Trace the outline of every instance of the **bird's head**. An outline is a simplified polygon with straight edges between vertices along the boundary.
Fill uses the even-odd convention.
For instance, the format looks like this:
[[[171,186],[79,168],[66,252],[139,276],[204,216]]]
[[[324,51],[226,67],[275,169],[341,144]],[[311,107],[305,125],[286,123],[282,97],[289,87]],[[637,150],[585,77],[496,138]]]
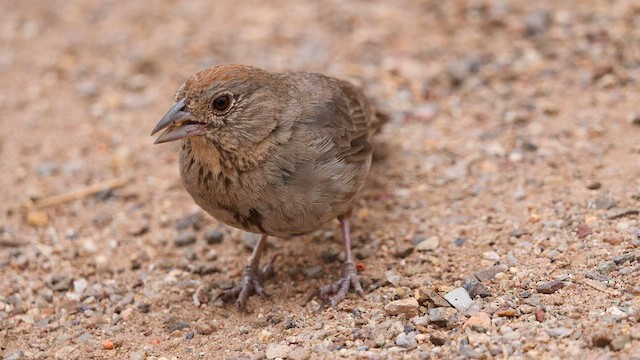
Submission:
[[[182,85],[175,96],[175,104],[153,129],[151,136],[164,129],[164,132],[155,140],[155,144],[194,137],[203,137],[215,145],[231,152],[249,148],[261,142],[278,126],[280,109],[282,105],[281,89],[275,86],[274,76],[270,73],[254,67],[239,65],[219,65],[195,74]]]

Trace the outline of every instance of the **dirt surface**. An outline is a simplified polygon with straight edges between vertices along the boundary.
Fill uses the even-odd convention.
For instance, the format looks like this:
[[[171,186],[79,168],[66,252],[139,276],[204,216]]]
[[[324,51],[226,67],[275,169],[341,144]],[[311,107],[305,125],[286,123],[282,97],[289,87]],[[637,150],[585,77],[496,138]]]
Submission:
[[[57,1],[4,1],[0,3],[0,100],[2,128],[0,135],[0,357],[7,359],[135,359],[388,358],[411,359],[438,358],[640,358],[640,108],[640,4],[629,1],[267,1]],[[353,220],[355,251],[366,291],[364,300],[352,294],[336,308],[321,310],[315,300],[303,307],[306,294],[337,277],[343,255],[337,222],[326,225],[316,233],[288,240],[272,239],[267,255],[279,254],[275,276],[265,285],[272,299],[251,298],[246,314],[212,299],[239,279],[254,237],[223,225],[198,209],[181,185],[177,168],[178,144],[153,145],[148,133],[171,105],[173,94],[186,78],[202,68],[221,63],[245,63],[273,70],[313,70],[359,82],[391,114],[391,121],[379,137],[378,158]],[[98,189],[40,208],[51,197],[96,185]]]

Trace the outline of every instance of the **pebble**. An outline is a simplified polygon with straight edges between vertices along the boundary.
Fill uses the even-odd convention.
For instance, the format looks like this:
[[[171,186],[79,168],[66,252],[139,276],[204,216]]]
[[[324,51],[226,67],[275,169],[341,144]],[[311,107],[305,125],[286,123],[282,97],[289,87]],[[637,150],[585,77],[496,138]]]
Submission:
[[[598,181],[593,181],[595,182],[591,182],[586,185],[586,188],[590,190],[597,190],[601,188],[602,187],[602,183]]]
[[[445,300],[454,307],[460,311],[463,311],[470,307],[472,303],[472,300],[469,295],[466,289],[461,287],[453,290],[444,295]]]
[[[440,307],[441,308],[435,308],[429,309],[428,315],[430,323],[432,323],[440,327],[445,328],[451,328],[457,320],[457,312],[455,309],[448,307],[444,308]]]
[[[438,248],[439,246],[439,238],[436,236],[430,236],[417,244],[415,248],[418,251],[424,252],[425,251],[432,251]]]
[[[624,334],[617,336],[612,340],[610,344],[610,348],[615,351],[620,351],[625,348],[625,347],[630,341],[631,340],[629,334]]]
[[[493,261],[499,261],[500,259],[499,253],[498,255],[497,252],[493,251],[488,251],[490,252],[483,252],[482,257],[484,258],[482,259]]]
[[[190,245],[196,242],[196,236],[195,234],[190,232],[180,234],[174,241],[174,244],[179,247],[182,247]]]
[[[633,125],[640,126],[640,113],[638,112],[633,112],[635,113],[631,113],[628,117],[628,120],[629,124]]]
[[[587,225],[583,224],[579,224],[577,227],[576,231],[577,235],[578,238],[582,239],[593,233],[593,230]]]
[[[385,277],[389,283],[395,286],[398,286],[402,278],[398,273],[393,270],[388,270],[384,272]]]
[[[404,243],[404,242],[396,246],[395,256],[399,258],[405,258],[411,254],[414,250],[415,248],[413,244],[409,243]]]
[[[177,221],[176,225],[176,229],[180,231],[186,229],[190,227],[197,231],[202,228],[203,216],[202,212],[194,212],[196,213],[189,214],[183,217]]]
[[[201,335],[210,335],[214,330],[210,325],[203,323],[201,323],[199,322],[194,325],[195,332]]]
[[[615,262],[611,260],[602,263],[598,265],[595,269],[595,271],[596,271],[603,274],[608,274],[610,273],[617,268],[617,266]]]
[[[499,264],[501,265],[496,265],[489,268],[485,269],[479,271],[474,274],[477,279],[481,282],[489,281],[490,280],[494,278],[497,274],[505,272],[509,269],[507,265],[503,264]]]
[[[146,354],[144,350],[140,350],[138,351],[132,352],[129,357],[129,360],[145,360]]]
[[[314,265],[303,270],[303,272],[305,276],[305,278],[310,279],[316,279],[321,278],[324,276],[324,272],[321,265]]]
[[[410,298],[402,299],[393,301],[387,304],[384,308],[387,314],[394,316],[398,315],[403,314],[408,318],[412,318],[418,314],[419,306],[418,302],[415,298],[411,297]]]
[[[204,235],[204,238],[207,244],[211,245],[223,243],[222,242],[224,238],[224,234],[221,231],[217,230],[209,230],[211,231],[207,231]]]
[[[27,215],[26,219],[28,224],[31,226],[35,227],[39,227],[47,225],[49,222],[49,217],[47,213],[42,211],[30,211]]]
[[[102,345],[103,349],[108,350],[113,350],[115,348],[115,344],[110,340],[104,340],[102,343]]]
[[[490,293],[487,287],[482,284],[475,276],[471,275],[465,277],[463,286],[468,292],[470,297],[474,299],[476,296],[485,297],[489,297]]]
[[[395,341],[396,345],[404,348],[408,348],[416,344],[417,343],[416,338],[415,339],[416,333],[412,331],[408,333],[402,332],[396,336]]]
[[[536,321],[540,322],[544,322],[546,313],[544,309],[540,308],[536,308],[535,311],[535,315]]]
[[[11,353],[2,358],[4,359],[2,360],[25,360],[28,358],[24,355],[26,354],[22,351],[17,351],[12,353]],[[1,351],[0,354],[1,356]]]
[[[265,329],[264,329],[260,331],[257,336],[259,341],[261,342],[265,342],[269,341],[272,337],[272,333],[269,331]]]
[[[429,340],[433,345],[438,346],[442,346],[446,344],[447,338],[444,337],[439,335],[440,334],[431,334],[429,338]]]
[[[265,355],[267,359],[283,359],[287,358],[290,351],[289,347],[288,345],[278,344],[269,344],[267,347],[264,357]]]
[[[470,328],[472,331],[484,333],[490,330],[491,326],[491,319],[488,313],[480,312],[470,317],[463,325],[462,329]]]
[[[437,293],[433,291],[429,290],[426,290],[425,293],[426,298],[430,300],[430,302],[432,302],[435,307],[449,307],[450,305],[444,298]]]
[[[287,359],[292,360],[305,360],[310,358],[310,354],[308,350],[307,350],[302,347],[299,347],[289,352],[287,356],[288,356]]]
[[[77,358],[78,353],[76,348],[72,346],[65,346],[60,349],[54,354],[54,358],[57,360],[66,360],[74,358]]]
[[[193,331],[191,331],[187,333],[185,337],[188,340],[190,340],[194,338],[195,334]]]
[[[631,208],[626,208],[622,209],[613,209],[608,211],[606,215],[607,218],[611,220],[616,219],[627,216],[636,215],[640,214],[640,210]]]
[[[554,338],[563,338],[568,336],[572,334],[574,331],[573,329],[569,329],[564,327],[557,327],[559,328],[552,329],[548,329],[547,332],[548,335]]]
[[[217,259],[218,257],[218,252],[214,249],[210,249],[207,253],[205,259],[208,261],[213,261]]]
[[[537,286],[536,291],[543,294],[552,294],[554,293],[565,286],[565,283],[561,281],[548,281],[550,282],[545,282]]]
[[[81,279],[74,280],[73,283],[74,292],[78,294],[82,294],[87,287],[88,285],[87,280],[84,278],[79,278]]]

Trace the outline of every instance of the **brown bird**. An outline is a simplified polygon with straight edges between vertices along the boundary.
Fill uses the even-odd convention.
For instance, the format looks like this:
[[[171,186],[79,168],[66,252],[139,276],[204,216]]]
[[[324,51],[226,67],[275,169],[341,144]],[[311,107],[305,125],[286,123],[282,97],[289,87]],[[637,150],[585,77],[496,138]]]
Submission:
[[[180,154],[180,171],[183,184],[196,203],[215,218],[234,227],[261,234],[239,285],[221,294],[224,299],[237,298],[236,305],[242,309],[252,293],[266,296],[261,283],[264,276],[258,264],[268,236],[285,238],[314,231],[335,217],[340,220],[345,247],[345,258],[340,281],[318,288],[309,298],[316,296],[326,304],[334,306],[345,298],[350,288],[364,295],[351,254],[349,219],[370,168],[373,150],[370,139],[382,124],[383,117],[375,114],[372,105],[358,88],[347,82],[319,74],[301,72],[271,73],[255,67],[239,65],[221,65],[199,72],[187,80],[177,92],[174,105],[153,130],[151,136],[165,129],[154,143],[160,143],[183,139]]]

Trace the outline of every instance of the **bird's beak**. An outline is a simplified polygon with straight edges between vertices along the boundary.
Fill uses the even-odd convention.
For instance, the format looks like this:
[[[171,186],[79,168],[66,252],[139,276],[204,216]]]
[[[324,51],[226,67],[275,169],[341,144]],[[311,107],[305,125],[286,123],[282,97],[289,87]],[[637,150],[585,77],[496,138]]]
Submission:
[[[155,141],[154,144],[157,144],[181,139],[193,136],[205,135],[206,124],[196,121],[195,118],[191,112],[185,110],[185,99],[182,99],[175,104],[159,122],[152,131],[151,137],[161,130],[166,129]]]

